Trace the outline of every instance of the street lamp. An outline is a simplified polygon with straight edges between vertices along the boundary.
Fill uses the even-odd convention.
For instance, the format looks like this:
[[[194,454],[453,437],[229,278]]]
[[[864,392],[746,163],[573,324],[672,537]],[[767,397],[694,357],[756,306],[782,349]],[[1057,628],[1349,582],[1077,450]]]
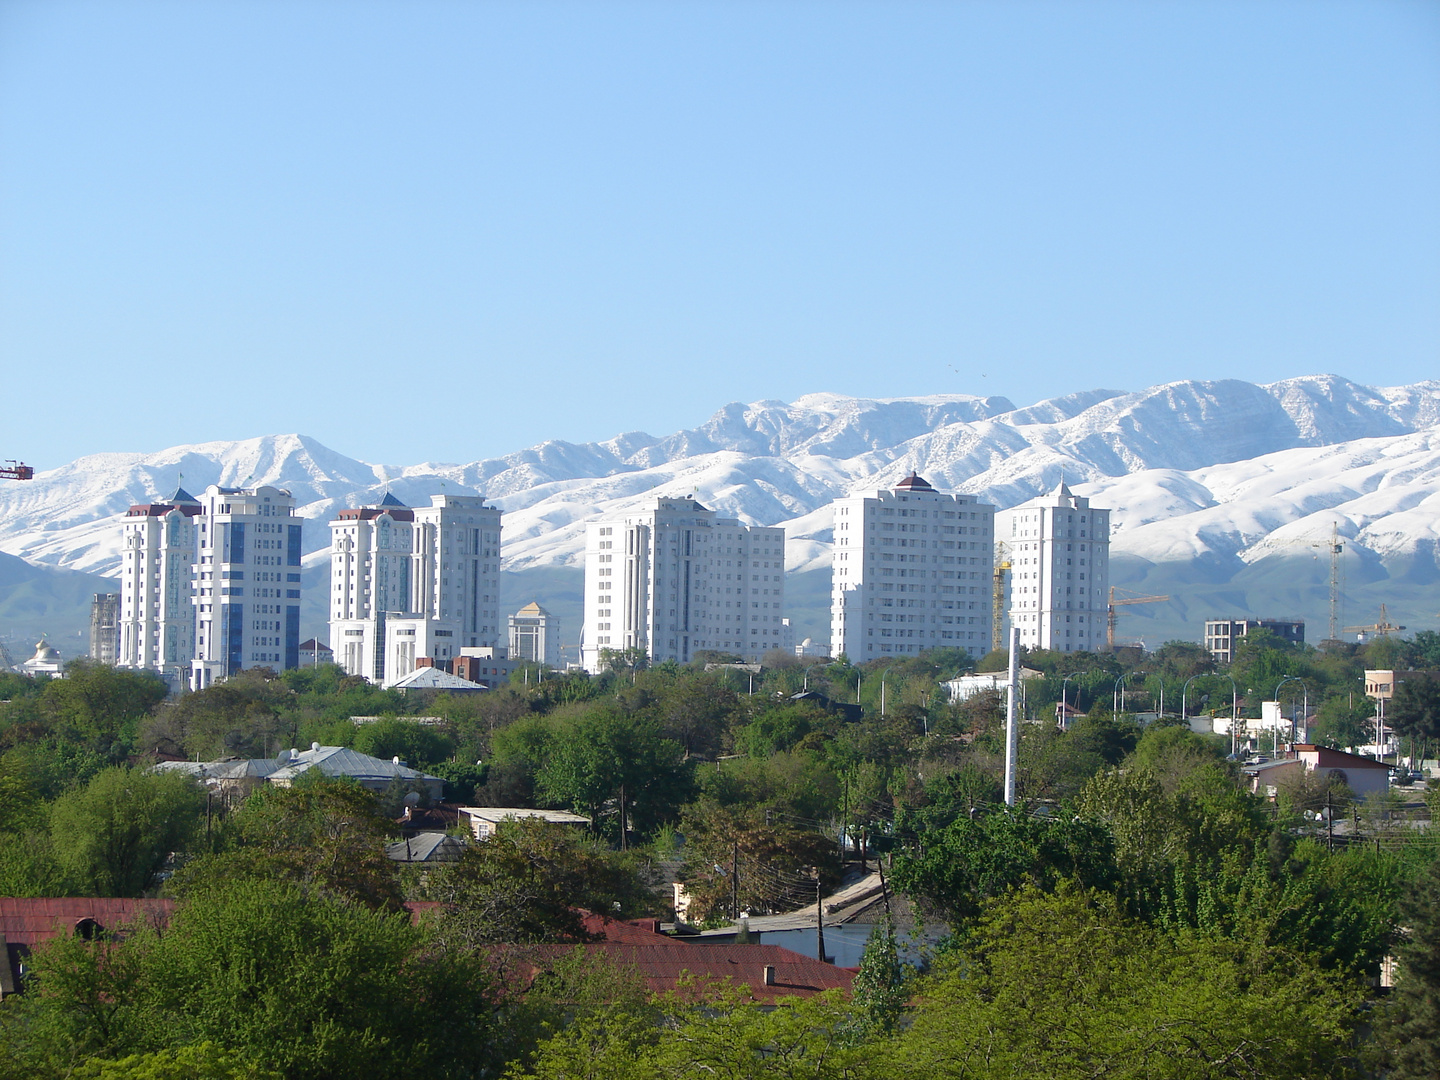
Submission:
[[[1067,705],[1066,696],[1069,680],[1079,673],[1072,673],[1063,677],[1062,682],[1062,692],[1060,704],[1060,726],[1063,731],[1068,729],[1067,721],[1066,712]]]
[[[1142,674],[1138,672],[1132,672],[1123,675],[1116,680],[1112,698],[1112,714],[1117,716],[1123,711],[1125,686],[1127,680],[1135,675]]]
[[[1187,698],[1188,687],[1195,679],[1207,674],[1202,672],[1191,676],[1185,682],[1182,687],[1182,708],[1181,713],[1182,719],[1188,723]]]
[[[1289,681],[1295,681],[1300,683],[1302,688],[1302,715],[1308,714],[1308,688],[1305,682],[1301,677],[1291,676],[1286,676],[1277,683],[1275,698],[1277,706],[1280,702],[1280,688]],[[1291,740],[1292,746],[1296,741],[1297,727],[1295,717],[1292,710],[1292,721]]]

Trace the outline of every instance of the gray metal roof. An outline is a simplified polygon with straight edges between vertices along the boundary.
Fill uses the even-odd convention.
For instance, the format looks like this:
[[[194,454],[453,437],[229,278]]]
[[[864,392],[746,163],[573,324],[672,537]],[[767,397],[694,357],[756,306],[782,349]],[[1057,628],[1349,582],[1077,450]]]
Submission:
[[[322,746],[303,751],[294,752],[270,774],[270,780],[293,780],[311,769],[317,769],[326,777],[351,777],[356,779],[389,782],[395,779],[442,783],[441,779],[392,761],[376,758],[346,747],[332,746]]]
[[[438,667],[420,667],[392,684],[391,689],[449,689],[471,691],[483,691],[489,689],[482,684],[473,682],[451,674]]]

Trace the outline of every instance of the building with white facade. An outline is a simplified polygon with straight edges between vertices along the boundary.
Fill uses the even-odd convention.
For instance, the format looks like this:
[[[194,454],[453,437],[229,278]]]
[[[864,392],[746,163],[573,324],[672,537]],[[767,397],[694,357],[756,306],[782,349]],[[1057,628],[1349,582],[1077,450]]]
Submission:
[[[1011,526],[1009,549],[1012,566],[1009,611],[1011,626],[1020,630],[1020,644],[1026,648],[1062,651],[1099,651],[1105,648],[1108,593],[1109,510],[1092,508],[1087,498],[1075,496],[1062,481],[1054,493],[1034,499],[1007,512]]]
[[[389,687],[413,672],[422,657],[444,668],[468,647],[495,647],[497,640],[501,512],[475,496],[436,495],[429,507],[410,509],[389,494],[376,506],[342,510],[331,525],[330,634],[335,660],[346,672]]]
[[[302,522],[295,514],[295,501],[289,491],[266,485],[251,489],[210,486],[200,498],[200,512],[196,520],[196,560],[194,581],[195,644],[191,670],[191,689],[202,689],[223,678],[252,667],[293,668],[299,664]]]
[[[585,616],[581,643],[582,665],[591,672],[601,671],[601,653],[606,650],[640,649],[652,662],[670,659],[688,663],[698,649],[731,652],[753,661],[783,642],[784,529],[742,525],[737,519],[723,518],[691,498],[660,498],[653,509],[588,524],[586,538]]]
[[[992,614],[990,595],[995,508],[969,495],[942,494],[913,472],[894,488],[849,496],[834,502],[834,556],[832,576],[831,653],[857,664],[885,656],[914,655],[933,648],[960,648],[978,657],[990,649]]]
[[[188,682],[196,645],[195,571],[198,524],[203,505],[181,487],[168,500],[131,506],[122,523],[121,584],[116,613],[116,649],[114,661],[118,666],[156,671],[175,688]]]
[[[551,613],[533,601],[509,617],[509,659],[517,661],[528,661],[541,663],[551,667],[558,667],[560,662],[560,639],[559,620]]]

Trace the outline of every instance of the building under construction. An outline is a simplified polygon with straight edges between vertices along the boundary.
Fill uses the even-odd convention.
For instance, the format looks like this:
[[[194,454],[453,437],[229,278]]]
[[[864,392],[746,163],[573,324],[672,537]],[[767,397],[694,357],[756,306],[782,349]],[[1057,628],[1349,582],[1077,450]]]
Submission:
[[[1298,619],[1245,619],[1219,619],[1206,621],[1204,641],[1205,647],[1219,663],[1231,663],[1234,658],[1234,651],[1240,640],[1253,630],[1259,629],[1267,630],[1288,643],[1300,645],[1305,643],[1305,621]]]

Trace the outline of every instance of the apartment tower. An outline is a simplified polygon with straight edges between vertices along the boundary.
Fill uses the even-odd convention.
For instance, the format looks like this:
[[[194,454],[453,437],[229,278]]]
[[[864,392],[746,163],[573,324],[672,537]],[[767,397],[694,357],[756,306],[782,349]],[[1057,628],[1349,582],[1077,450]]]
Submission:
[[[290,492],[276,487],[227,488],[211,485],[201,497],[195,537],[195,646],[191,669],[191,689],[204,689],[216,681],[252,667],[293,668],[299,665],[302,522],[295,514],[295,501]]]
[[[429,507],[409,508],[389,493],[378,505],[342,510],[331,524],[330,632],[335,661],[349,673],[388,687],[413,672],[420,657],[427,657],[444,667],[471,647],[495,647],[497,642],[501,512],[475,496],[435,495]]]
[[[743,525],[735,518],[723,518],[691,498],[660,498],[653,509],[590,523],[586,535],[585,619],[582,635],[582,663],[591,673],[601,671],[604,650],[640,649],[653,663],[670,658],[686,664],[699,649],[735,653],[752,662],[781,644],[784,589],[784,529]]]
[[[995,508],[969,495],[940,493],[913,472],[895,487],[835,500],[831,652],[858,663],[888,656],[914,655],[933,648],[959,648],[979,657],[989,650],[992,618],[989,590],[993,552]]]
[[[130,507],[122,523],[121,586],[115,615],[115,645],[111,659],[118,666],[156,671],[175,687],[183,686],[188,680],[195,647],[194,579],[196,556],[197,521],[202,511],[202,504],[180,487],[169,499]]]
[[[1087,498],[1075,496],[1063,482],[1052,494],[1034,499],[1008,512],[1011,523],[1010,556],[1012,564],[1009,615],[1012,627],[1019,628],[1021,646],[1066,652],[1102,650],[1106,645],[1106,619],[1108,591],[1109,510],[1092,508]]]

